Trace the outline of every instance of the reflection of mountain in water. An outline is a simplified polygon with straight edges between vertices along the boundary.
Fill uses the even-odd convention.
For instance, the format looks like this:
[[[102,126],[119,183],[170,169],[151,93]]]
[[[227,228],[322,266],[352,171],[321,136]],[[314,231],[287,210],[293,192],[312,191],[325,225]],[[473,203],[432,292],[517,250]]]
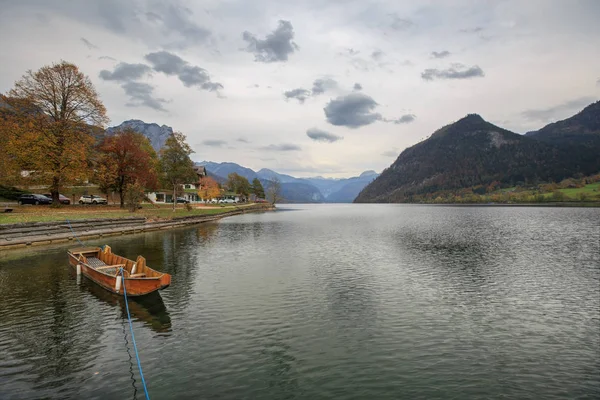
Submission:
[[[137,319],[141,321],[152,330],[158,333],[171,332],[171,319],[162,299],[161,295],[157,291],[147,295],[138,297],[128,297],[128,304],[130,313],[133,320]],[[121,311],[122,318],[127,318],[127,312],[124,297],[117,295],[106,290],[91,281],[84,279],[81,285],[81,290],[92,295],[96,298],[113,306],[118,306]]]

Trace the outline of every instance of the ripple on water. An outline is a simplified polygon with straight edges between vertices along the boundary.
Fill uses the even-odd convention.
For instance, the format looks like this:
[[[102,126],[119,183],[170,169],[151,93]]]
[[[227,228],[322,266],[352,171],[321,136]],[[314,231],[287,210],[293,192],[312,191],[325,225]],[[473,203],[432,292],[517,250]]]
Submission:
[[[136,337],[150,393],[155,398],[376,399],[434,398],[600,398],[600,350],[598,289],[600,285],[600,211],[593,209],[434,207],[388,205],[300,205],[287,207],[296,211],[244,215],[197,227],[111,239],[113,251],[132,257],[142,253],[153,267],[173,274],[172,285],[156,298],[130,303]],[[124,398],[142,394],[121,300],[84,283],[79,286],[67,267],[64,251],[60,246],[44,252],[24,250],[20,261],[0,262],[0,398]]]

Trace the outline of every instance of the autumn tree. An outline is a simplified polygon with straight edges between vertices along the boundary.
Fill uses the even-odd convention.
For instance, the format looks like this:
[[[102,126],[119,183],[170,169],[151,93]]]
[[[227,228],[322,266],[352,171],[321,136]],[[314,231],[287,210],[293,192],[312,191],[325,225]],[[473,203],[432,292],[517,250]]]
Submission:
[[[234,172],[228,175],[228,179],[226,183],[226,187],[231,191],[243,197],[248,197],[251,191],[251,187],[248,179]]]
[[[55,204],[59,204],[59,190],[66,184],[87,175],[90,151],[94,143],[94,126],[103,127],[108,121],[105,109],[90,79],[80,71],[76,65],[65,61],[49,66],[45,66],[35,72],[29,70],[15,85],[6,98],[6,102],[12,109],[20,123],[28,127],[27,132],[16,139],[31,165],[48,186]]]
[[[263,187],[259,179],[258,178],[254,178],[252,182],[251,193],[255,195],[258,198],[265,198],[265,192]]]
[[[2,106],[6,104],[0,95],[0,185],[13,185],[19,182],[20,178],[20,161],[18,157],[18,148],[16,145],[16,138],[20,136],[24,127],[18,124],[13,117],[13,113]]]
[[[274,177],[268,182],[267,190],[266,194],[269,201],[274,205],[283,199],[281,193],[281,183],[278,178]]]
[[[177,191],[183,184],[196,181],[197,175],[194,169],[194,165],[189,156],[193,151],[190,146],[186,143],[184,134],[179,132],[175,132],[168,138],[160,152],[160,162],[161,176],[163,184],[166,188],[173,190],[173,211],[175,211]]]
[[[199,197],[206,201],[211,199],[216,198],[220,195],[220,189],[217,182],[210,177],[206,176],[200,179],[200,188],[198,192]]]
[[[125,207],[125,196],[127,187],[135,183],[147,190],[155,190],[158,185],[158,158],[147,137],[129,128],[127,128],[105,138],[101,148],[102,155],[99,164],[99,179],[104,187],[112,188],[119,193],[121,209]]]

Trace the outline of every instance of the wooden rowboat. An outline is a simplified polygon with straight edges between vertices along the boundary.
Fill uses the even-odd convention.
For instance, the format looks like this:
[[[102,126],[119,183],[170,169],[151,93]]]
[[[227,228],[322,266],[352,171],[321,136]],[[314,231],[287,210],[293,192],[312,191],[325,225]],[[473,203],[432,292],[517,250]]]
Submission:
[[[171,275],[159,272],[147,266],[145,258],[139,255],[135,261],[112,253],[109,246],[101,247],[87,247],[68,249],[69,264],[80,273],[102,287],[114,293],[124,295],[123,286],[126,290],[127,296],[141,296],[168,287],[171,281]],[[123,269],[124,278],[119,271]]]

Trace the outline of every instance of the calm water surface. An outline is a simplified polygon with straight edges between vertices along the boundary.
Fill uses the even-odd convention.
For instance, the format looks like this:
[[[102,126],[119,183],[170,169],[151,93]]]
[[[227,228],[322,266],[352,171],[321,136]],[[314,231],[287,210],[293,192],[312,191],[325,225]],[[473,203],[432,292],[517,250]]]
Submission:
[[[142,253],[150,266],[173,275],[173,285],[156,296],[130,302],[135,334],[151,398],[204,399],[531,399],[600,398],[600,209],[418,206],[396,205],[295,205],[274,213],[244,215],[185,229],[86,242],[92,245],[108,243],[116,253],[133,258]],[[83,280],[80,284],[68,266],[64,246],[0,252],[0,399],[63,398],[109,399],[144,398],[128,331],[123,300]]]

